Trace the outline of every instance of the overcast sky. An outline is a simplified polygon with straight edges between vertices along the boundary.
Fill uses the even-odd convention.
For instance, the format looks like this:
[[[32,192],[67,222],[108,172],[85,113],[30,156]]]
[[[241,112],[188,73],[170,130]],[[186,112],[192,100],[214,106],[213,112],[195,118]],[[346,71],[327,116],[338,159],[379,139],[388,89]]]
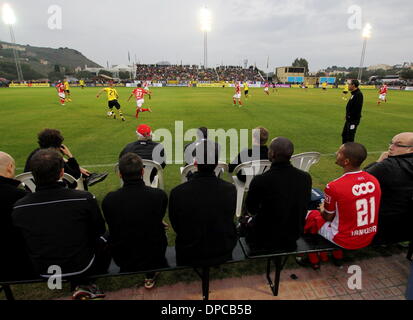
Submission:
[[[361,8],[363,26],[367,21],[373,25],[373,34],[368,43],[365,65],[384,64],[395,64],[413,60],[413,24],[412,20],[413,0],[377,0],[373,1],[351,0],[148,0],[35,0],[7,0],[15,9],[18,21],[15,27],[16,42],[23,44],[52,47],[70,47],[78,50],[94,61],[105,66],[107,61],[111,64],[128,64],[128,51],[142,63],[154,63],[165,60],[172,63],[197,64],[203,62],[203,35],[200,29],[200,8],[206,4],[211,11],[213,22],[208,41],[209,49],[209,67],[221,64],[241,65],[244,59],[266,71],[268,55],[270,58],[270,70],[278,66],[290,65],[296,57],[304,57],[309,61],[311,72],[333,65],[358,66],[362,47],[361,30],[350,30],[347,22],[354,21],[348,10],[354,4]],[[56,4],[62,8],[63,18],[62,30],[49,30],[48,25],[48,7]],[[11,40],[8,31],[0,22],[0,39],[6,41]],[[6,1],[0,0],[1,5]]]

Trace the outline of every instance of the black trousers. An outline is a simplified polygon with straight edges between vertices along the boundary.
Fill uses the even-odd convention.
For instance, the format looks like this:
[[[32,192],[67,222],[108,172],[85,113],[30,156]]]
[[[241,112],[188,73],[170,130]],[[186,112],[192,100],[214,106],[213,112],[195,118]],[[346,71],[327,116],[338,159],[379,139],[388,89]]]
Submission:
[[[347,120],[345,123],[342,134],[342,143],[344,144],[348,142],[354,142],[357,129],[359,125],[360,121],[355,121]]]

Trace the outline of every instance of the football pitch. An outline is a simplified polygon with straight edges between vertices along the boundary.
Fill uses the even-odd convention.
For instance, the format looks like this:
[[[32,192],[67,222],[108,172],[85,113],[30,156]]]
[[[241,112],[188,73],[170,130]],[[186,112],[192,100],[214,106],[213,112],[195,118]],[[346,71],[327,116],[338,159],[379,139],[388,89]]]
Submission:
[[[135,119],[135,103],[133,99],[127,104],[132,88],[118,88],[121,106],[127,121],[114,120],[106,117],[107,105],[105,94],[96,99],[99,88],[72,88],[72,102],[61,108],[54,89],[17,88],[0,90],[0,149],[11,154],[16,160],[18,169],[23,168],[28,154],[37,147],[37,133],[46,128],[55,128],[60,130],[65,138],[64,142],[70,149],[81,165],[92,171],[105,171],[111,173],[106,181],[95,186],[91,190],[101,200],[106,193],[117,188],[120,184],[112,165],[118,162],[118,155],[125,145],[136,140],[136,126],[143,123],[151,126],[153,130],[168,129],[178,141],[183,139],[181,130],[175,131],[176,121],[183,121],[183,131],[204,126],[213,129],[235,130],[247,129],[251,130],[258,126],[265,126],[270,132],[270,137],[284,136],[289,138],[295,143],[296,153],[316,151],[323,155],[319,164],[315,165],[311,170],[315,186],[323,188],[326,183],[340,174],[340,169],[334,165],[334,154],[340,144],[346,104],[339,89],[331,89],[326,92],[316,89],[281,89],[267,97],[261,89],[251,89],[251,96],[247,101],[243,97],[244,107],[232,106],[233,88],[153,88],[152,100],[146,99],[145,107],[152,107],[153,113],[141,113],[139,120]],[[390,91],[388,103],[377,106],[377,90],[363,90],[365,98],[362,122],[357,133],[357,141],[365,145],[370,154],[367,162],[375,160],[381,152],[387,150],[387,144],[396,133],[412,130],[413,116],[413,92]],[[180,165],[171,164],[165,168],[165,179],[167,191],[180,183]],[[175,144],[173,154],[167,154],[169,161],[179,159],[182,155],[175,155]],[[227,139],[227,161],[231,162],[229,139]]]
[[[316,151],[322,154],[320,163],[312,167],[313,186],[324,189],[326,183],[340,176],[342,172],[335,164],[335,153],[340,145],[346,105],[340,89],[331,89],[326,92],[316,89],[279,89],[267,97],[261,89],[250,89],[251,97],[247,100],[243,97],[244,106],[240,108],[232,105],[233,88],[153,88],[152,100],[146,99],[145,107],[152,107],[153,113],[141,113],[139,121],[135,119],[135,101],[126,102],[132,90],[131,88],[118,88],[122,108],[127,122],[107,118],[107,103],[105,94],[97,100],[96,95],[101,88],[71,88],[73,102],[67,103],[65,107],[60,106],[55,88],[13,88],[0,90],[0,150],[9,153],[15,158],[18,169],[17,174],[21,173],[28,155],[37,147],[37,133],[46,128],[59,129],[65,138],[65,143],[82,166],[93,172],[110,172],[109,177],[105,181],[94,186],[90,190],[100,202],[107,193],[118,188],[120,182],[114,171],[114,165],[118,160],[118,155],[125,145],[136,140],[136,128],[138,124],[149,124],[154,130],[167,129],[180,140],[183,134],[175,131],[176,121],[183,121],[183,131],[204,126],[213,129],[235,130],[246,129],[251,130],[258,126],[265,126],[270,132],[270,137],[284,136],[290,138],[295,144],[295,154],[312,151]],[[357,141],[365,145],[370,153],[365,165],[376,160],[382,151],[386,151],[391,138],[399,132],[412,131],[413,115],[413,92],[389,91],[388,103],[377,106],[377,90],[363,90],[365,100],[362,121],[357,134]],[[180,183],[180,164],[169,164],[165,170],[165,186],[167,192]],[[136,281],[136,276],[134,281],[127,279],[105,280],[108,288],[116,289],[123,286],[132,286]],[[22,297],[38,299],[35,292],[26,291]],[[169,237],[170,245],[174,245],[174,234],[170,230]],[[242,275],[244,267],[233,267]],[[227,162],[233,161],[229,156],[229,139],[228,142]],[[176,159],[176,154],[166,155],[170,159]],[[187,276],[183,273],[178,279],[184,280]],[[46,293],[41,296],[45,298],[50,296]],[[177,278],[172,274],[168,279]]]

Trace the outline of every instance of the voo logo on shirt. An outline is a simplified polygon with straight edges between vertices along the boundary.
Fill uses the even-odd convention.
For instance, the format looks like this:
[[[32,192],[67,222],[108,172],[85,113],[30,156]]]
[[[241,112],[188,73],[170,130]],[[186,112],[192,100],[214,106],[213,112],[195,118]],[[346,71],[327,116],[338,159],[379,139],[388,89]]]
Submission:
[[[353,195],[358,196],[362,195],[366,195],[375,191],[375,187],[374,183],[370,182],[366,182],[368,183],[363,183],[359,185],[354,185],[352,189],[352,191]]]

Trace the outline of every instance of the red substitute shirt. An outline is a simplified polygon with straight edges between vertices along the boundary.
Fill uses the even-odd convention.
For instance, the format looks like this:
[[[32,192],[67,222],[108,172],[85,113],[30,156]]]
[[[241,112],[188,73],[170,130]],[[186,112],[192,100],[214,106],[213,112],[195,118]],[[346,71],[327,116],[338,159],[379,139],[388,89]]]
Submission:
[[[346,249],[353,250],[363,248],[369,245],[377,232],[378,216],[381,197],[381,189],[378,180],[373,176],[366,172],[359,171],[345,174],[340,178],[328,184],[325,190],[325,211],[331,214],[335,213],[336,215],[330,226],[334,235],[333,242]]]
[[[384,87],[381,87],[380,90],[380,94],[387,94],[387,89],[388,91],[387,87],[388,86]]]
[[[64,93],[65,91],[65,87],[63,83],[59,83],[61,84],[57,84],[56,87],[57,88],[59,93]]]
[[[236,94],[240,94],[241,92],[241,87],[237,85],[235,89],[236,93]]]
[[[147,93],[149,92],[142,88],[137,88],[132,92],[136,99],[137,100],[145,99],[144,98],[145,94],[149,94]]]

